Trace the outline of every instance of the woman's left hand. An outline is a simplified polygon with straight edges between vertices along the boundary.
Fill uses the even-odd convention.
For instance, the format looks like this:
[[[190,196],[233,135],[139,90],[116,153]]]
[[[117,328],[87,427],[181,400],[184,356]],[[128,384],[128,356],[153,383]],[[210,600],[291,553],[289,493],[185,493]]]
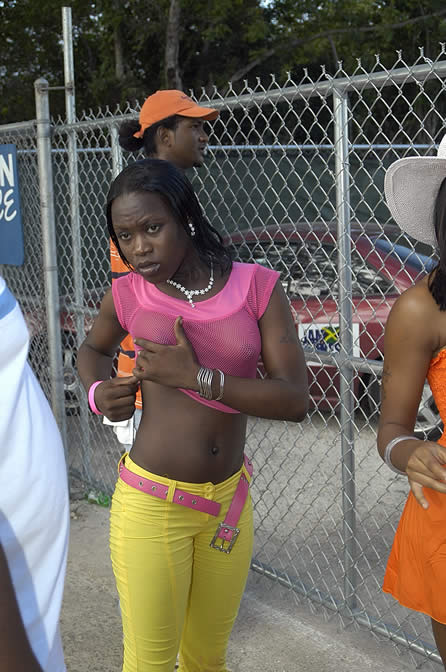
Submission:
[[[410,455],[407,464],[406,471],[411,489],[417,501],[423,508],[427,509],[429,505],[423,491],[423,487],[428,487],[441,493],[446,494],[446,472],[445,468],[446,460],[446,448],[440,444],[432,441],[421,441]]]
[[[133,375],[140,380],[146,380],[162,384],[170,387],[190,389],[197,389],[197,376],[199,365],[193,348],[186,336],[183,328],[181,316],[176,318],[174,326],[176,345],[163,345],[141,338],[135,338],[134,342],[142,348],[137,357]]]

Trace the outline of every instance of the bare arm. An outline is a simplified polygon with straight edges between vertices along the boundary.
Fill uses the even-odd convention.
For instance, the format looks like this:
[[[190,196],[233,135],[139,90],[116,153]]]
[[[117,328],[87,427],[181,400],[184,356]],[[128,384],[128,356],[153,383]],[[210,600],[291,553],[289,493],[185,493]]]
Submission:
[[[432,356],[438,344],[435,329],[437,310],[425,286],[416,286],[402,295],[394,305],[387,321],[384,346],[385,356],[383,370],[381,412],[378,436],[378,450],[382,458],[388,441],[401,435],[412,435],[414,428],[423,387]],[[446,493],[445,472],[441,465],[446,462],[446,449],[434,442],[407,440],[396,444],[392,450],[391,459],[394,466],[407,473],[412,490],[418,501],[423,505],[427,503],[421,491],[424,485]]]
[[[277,283],[272,294],[267,308],[259,323],[262,342],[262,357],[268,377],[264,380],[226,376],[222,402],[239,411],[253,416],[294,421],[301,421],[306,415],[308,408],[308,381],[304,355],[296,332],[288,302],[281,285]],[[158,345],[144,339],[135,338],[135,342],[145,349],[139,354],[134,373],[141,380],[145,379],[173,387],[180,387],[198,391],[197,376],[199,365],[192,347],[184,334],[179,318],[174,325],[178,344],[171,346]],[[213,385],[214,398],[219,394],[219,376],[214,374]]]
[[[20,613],[5,554],[0,542],[0,666],[0,670],[11,672],[43,672],[31,648]]]
[[[297,334],[287,299],[280,282],[277,282],[266,310],[259,322],[262,342],[262,358],[268,378],[262,379],[244,379],[230,376],[226,376],[223,400],[229,406],[249,415],[266,418],[296,421],[302,421],[308,410],[308,380],[305,359]]]
[[[95,404],[109,419],[116,421],[128,419],[133,415],[138,381],[133,376],[124,378],[110,378],[112,370],[113,359],[120,343],[126,334],[118,320],[113,301],[111,288],[103,298],[99,314],[96,319],[91,330],[79,349],[77,360],[77,368],[84,387],[88,391],[93,382],[100,380],[105,381],[95,389]]]

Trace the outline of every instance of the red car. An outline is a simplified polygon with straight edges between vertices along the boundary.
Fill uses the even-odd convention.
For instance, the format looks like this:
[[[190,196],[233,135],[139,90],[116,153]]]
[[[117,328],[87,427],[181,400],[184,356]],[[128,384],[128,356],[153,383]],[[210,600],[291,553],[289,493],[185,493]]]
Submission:
[[[338,250],[335,224],[322,222],[318,224],[301,223],[267,227],[236,232],[226,238],[225,243],[233,247],[236,259],[248,262],[256,262],[279,271],[284,289],[289,297],[299,336],[307,356],[309,367],[310,394],[314,408],[332,411],[339,408],[339,374],[334,366],[327,362],[327,355],[339,351],[339,317],[337,307],[338,283]],[[430,268],[430,260],[397,243],[389,242],[397,237],[399,230],[392,227],[384,230],[374,225],[352,225],[351,234],[352,297],[353,301],[353,356],[374,360],[382,360],[384,326],[391,307],[400,293],[409,287]],[[67,411],[76,412],[79,405],[79,381],[75,365],[76,355],[76,319],[70,308],[70,297],[61,297],[61,325],[63,352],[65,396]],[[375,375],[361,372],[355,379],[355,395],[362,409],[370,418],[376,414],[379,406],[380,384]],[[432,436],[438,433],[441,422],[428,385],[426,383],[417,421],[417,431]],[[32,310],[27,313],[31,334],[31,358],[37,371],[42,368],[42,352],[45,348],[46,332],[41,332],[44,317]],[[103,291],[98,290],[86,303],[85,332],[89,331]],[[316,351],[321,356],[323,364],[310,355]]]
[[[309,367],[310,396],[313,404],[322,410],[331,410],[339,408],[339,374],[335,367],[324,361],[330,359],[325,355],[339,351],[338,276],[338,253],[336,224],[322,222],[318,224],[301,223],[273,226],[234,233],[224,241],[234,249],[236,260],[259,263],[279,271],[284,289],[289,297],[299,336],[307,356]],[[384,328],[390,309],[397,297],[425,274],[424,257],[403,246],[390,242],[400,232],[393,227],[383,229],[369,224],[351,226],[351,245],[353,336],[353,356],[373,360],[382,360]],[[361,407],[370,417],[377,413],[380,395],[380,384],[375,375],[361,372],[354,380],[355,395]],[[440,420],[429,389],[426,383],[417,423],[416,431],[431,435],[438,432]],[[316,358],[310,355],[315,352],[322,354],[322,362]]]

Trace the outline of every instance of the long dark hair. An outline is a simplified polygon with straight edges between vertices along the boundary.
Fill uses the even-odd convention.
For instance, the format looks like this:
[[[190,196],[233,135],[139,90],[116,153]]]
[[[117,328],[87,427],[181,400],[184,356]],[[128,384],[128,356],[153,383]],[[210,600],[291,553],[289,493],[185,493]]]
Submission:
[[[428,283],[429,289],[433,297],[442,312],[446,309],[446,177],[442,182],[435,202],[434,219],[434,229],[438,248],[439,260],[437,265],[430,274]]]
[[[139,121],[135,120],[124,121],[119,128],[119,143],[122,148],[130,152],[136,152],[143,149],[147,157],[150,157],[157,153],[156,140],[156,135],[158,128],[166,128],[171,130],[175,130],[181,118],[177,115],[172,115],[158,122],[157,122],[146,128],[142,138],[134,137],[135,133],[140,131],[141,127]]]
[[[119,242],[113,227],[111,212],[113,200],[124,194],[143,192],[157,193],[166,199],[175,217],[187,233],[201,260],[209,266],[211,262],[216,266],[220,268],[223,273],[232,267],[232,258],[229,249],[224,246],[221,235],[206,219],[189,181],[183,172],[167,161],[156,159],[145,159],[131,164],[124,169],[112,183],[107,198],[106,216],[109,234],[123,261],[130,269],[131,267],[120,247]],[[191,238],[191,230],[189,221],[195,229],[195,235]]]

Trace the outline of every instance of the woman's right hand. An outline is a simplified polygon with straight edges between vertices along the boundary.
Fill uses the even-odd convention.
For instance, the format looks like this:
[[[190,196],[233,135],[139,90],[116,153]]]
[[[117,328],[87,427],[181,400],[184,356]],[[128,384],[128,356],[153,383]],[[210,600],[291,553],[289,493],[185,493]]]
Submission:
[[[409,457],[407,464],[406,471],[412,492],[418,502],[423,508],[427,509],[429,505],[423,493],[423,486],[428,487],[439,492],[446,494],[446,448],[435,442],[429,441],[425,441],[418,446]]]
[[[94,398],[97,408],[110,420],[115,422],[126,420],[132,417],[135,410],[135,403],[139,382],[135,376],[117,377],[101,382],[96,388],[94,392]]]

